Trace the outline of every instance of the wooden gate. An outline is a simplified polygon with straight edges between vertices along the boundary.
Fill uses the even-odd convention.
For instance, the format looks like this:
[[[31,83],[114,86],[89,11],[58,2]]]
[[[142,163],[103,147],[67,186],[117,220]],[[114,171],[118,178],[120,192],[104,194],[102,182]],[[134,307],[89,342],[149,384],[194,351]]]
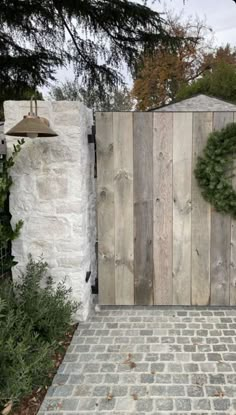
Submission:
[[[99,273],[99,304],[136,305],[210,305],[236,305],[236,222],[212,209],[202,198],[193,173],[197,157],[205,146],[209,134],[212,130],[220,129],[236,118],[234,112],[175,112],[119,112],[109,113],[96,113],[97,162],[98,174],[97,184]]]

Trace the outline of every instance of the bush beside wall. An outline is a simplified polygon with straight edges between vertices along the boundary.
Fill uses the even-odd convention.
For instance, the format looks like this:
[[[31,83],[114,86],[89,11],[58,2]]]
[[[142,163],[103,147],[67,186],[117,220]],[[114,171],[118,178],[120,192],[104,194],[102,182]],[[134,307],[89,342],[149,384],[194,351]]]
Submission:
[[[0,412],[9,401],[15,405],[24,397],[37,388],[45,386],[50,382],[49,375],[54,369],[53,355],[62,348],[61,344],[66,334],[71,328],[73,314],[77,308],[77,304],[70,300],[71,289],[68,290],[62,281],[55,289],[51,276],[48,276],[48,265],[42,261],[36,262],[30,257],[25,273],[21,275],[19,283],[13,285],[10,281],[1,282],[0,300]]]

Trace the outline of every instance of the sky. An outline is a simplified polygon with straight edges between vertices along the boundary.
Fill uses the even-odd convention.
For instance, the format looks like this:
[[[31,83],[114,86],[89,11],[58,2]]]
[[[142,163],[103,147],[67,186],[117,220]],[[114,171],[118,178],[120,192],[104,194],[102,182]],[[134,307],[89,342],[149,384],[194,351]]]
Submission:
[[[197,15],[201,20],[205,20],[208,26],[210,26],[215,34],[214,39],[216,45],[220,46],[229,43],[236,48],[236,4],[231,0],[164,0],[157,1],[149,0],[147,5],[158,11],[163,11],[164,9],[173,10],[175,14],[183,13],[183,18],[191,15],[193,17]],[[59,70],[58,71],[56,77],[59,83],[67,79],[72,80],[73,78],[73,68],[64,68]],[[128,85],[131,83],[131,79],[126,76]],[[42,90],[47,93],[48,88]],[[137,2],[142,3],[142,0],[136,0]]]
[[[228,42],[233,46],[236,46],[236,3],[233,2],[233,0],[185,0],[185,4],[183,4],[183,0],[167,0],[165,3],[167,8],[169,8],[179,13],[182,9],[185,16],[191,15],[193,16],[198,15],[201,19],[205,18],[208,25],[212,28],[216,35],[216,42],[218,45],[222,45]],[[160,1],[155,3],[154,7],[157,11],[164,5],[164,1]],[[152,2],[150,0],[149,4],[150,6]]]

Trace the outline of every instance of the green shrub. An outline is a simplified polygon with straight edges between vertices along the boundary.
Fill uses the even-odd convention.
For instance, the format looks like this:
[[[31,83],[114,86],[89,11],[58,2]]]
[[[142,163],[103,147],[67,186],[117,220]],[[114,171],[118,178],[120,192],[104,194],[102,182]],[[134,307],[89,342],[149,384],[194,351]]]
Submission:
[[[10,157],[3,159],[3,163],[1,163],[0,176],[0,209],[1,213],[0,230],[0,250],[7,249],[9,242],[17,238],[23,225],[23,221],[21,220],[16,223],[14,228],[12,228],[10,221],[11,216],[9,214],[7,204],[10,189],[13,183],[10,173],[11,169],[15,165],[15,160],[21,149],[24,143],[24,139],[20,139],[22,140],[18,140],[17,144],[13,146],[13,151]],[[4,258],[2,259],[1,268],[1,274],[8,274],[12,266],[16,264],[14,257],[9,254]]]
[[[65,280],[59,283],[55,289],[52,278],[48,274],[48,267],[47,263],[42,261],[35,262],[30,255],[26,269],[26,273],[22,274],[19,283],[16,287],[17,288],[18,304],[31,321],[34,331],[38,333],[42,339],[49,342],[60,339],[64,336],[71,323],[71,317],[77,308],[77,304],[69,300],[71,292],[71,288],[67,289],[65,285]],[[44,288],[41,287],[44,282]]]
[[[70,328],[73,312],[76,311],[77,305],[69,299],[70,290],[66,289],[64,282],[55,287],[52,282],[52,278],[47,275],[48,268],[46,263],[42,261],[36,262],[30,257],[25,273],[21,275],[20,282],[14,285],[8,281],[2,283],[0,294],[0,409],[9,401],[17,402],[36,388],[48,385],[48,375],[54,365],[52,357],[60,348],[61,340],[65,339],[65,334]]]
[[[22,397],[29,393],[38,385],[45,384],[45,379],[53,365],[52,357],[54,346],[42,341],[38,335],[34,333],[33,328],[30,324],[28,318],[23,311],[18,308],[11,310],[5,306],[2,310],[0,320],[0,330],[1,334],[0,343],[0,401],[2,406],[9,401],[17,402]]]

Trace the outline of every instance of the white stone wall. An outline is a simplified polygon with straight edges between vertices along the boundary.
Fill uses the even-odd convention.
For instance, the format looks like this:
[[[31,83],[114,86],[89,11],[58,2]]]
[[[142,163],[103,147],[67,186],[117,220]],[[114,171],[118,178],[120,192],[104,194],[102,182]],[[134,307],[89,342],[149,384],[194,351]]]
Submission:
[[[94,144],[88,144],[87,135],[93,123],[92,112],[81,103],[64,101],[52,102],[38,101],[38,114],[49,119],[51,127],[58,133],[59,137],[27,139],[11,172],[14,184],[11,189],[10,200],[10,208],[13,225],[21,218],[24,222],[20,237],[13,244],[13,254],[18,264],[13,271],[13,276],[16,280],[20,270],[24,269],[30,252],[36,260],[41,256],[48,262],[51,274],[56,282],[60,281],[66,276],[68,285],[72,287],[73,293],[73,298],[81,304],[77,314],[78,320],[83,320],[87,317],[91,303],[91,285],[94,281],[96,274],[96,257],[95,253],[96,229],[94,163]],[[29,112],[29,101],[8,101],[4,103],[5,119],[5,132],[22,119],[23,115]],[[7,136],[7,146],[9,153],[17,139]],[[85,280],[87,270],[92,272],[88,284]]]

